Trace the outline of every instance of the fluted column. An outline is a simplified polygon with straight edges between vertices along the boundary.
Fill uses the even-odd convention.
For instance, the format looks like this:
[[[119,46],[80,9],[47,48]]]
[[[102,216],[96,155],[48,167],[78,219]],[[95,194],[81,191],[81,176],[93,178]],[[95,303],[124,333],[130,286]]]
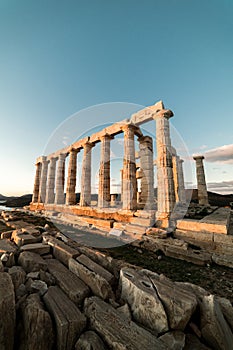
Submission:
[[[135,210],[137,206],[137,187],[136,172],[135,153],[135,149],[134,136],[136,128],[133,124],[126,124],[122,129],[124,132],[124,149],[123,172],[123,198],[122,202],[123,202],[122,208],[126,210]]]
[[[42,160],[41,175],[39,191],[39,202],[41,203],[45,203],[46,193],[47,176],[48,168],[48,162],[46,157],[44,156],[43,155]]]
[[[55,182],[56,164],[57,158],[51,158],[50,161],[48,175],[47,186],[46,195],[46,199],[45,201],[47,204],[54,203],[55,197]]]
[[[140,156],[140,160],[141,182],[141,191],[140,202],[144,205],[144,209],[153,209],[154,203],[154,175],[153,152],[153,141],[151,137],[147,136],[143,136],[138,139],[139,140]]]
[[[183,165],[184,160],[182,159],[178,156],[178,174],[179,184],[179,188],[180,202],[182,203],[186,203],[186,199],[185,186],[184,180]]]
[[[75,205],[76,203],[76,184],[77,164],[77,156],[78,150],[74,149],[72,149],[69,154],[68,176],[67,178],[66,197],[66,204],[69,205]]]
[[[36,164],[36,171],[34,185],[32,201],[32,203],[37,203],[39,200],[39,191],[40,185],[41,169],[41,163],[39,162],[37,163]]]
[[[101,140],[101,154],[100,159],[99,178],[98,199],[98,207],[102,208],[104,207],[108,207],[110,203],[110,140],[113,138],[109,135],[107,134],[103,136],[102,136],[100,140]]]
[[[56,181],[56,187],[55,200],[55,204],[63,204],[65,203],[64,186],[64,170],[65,164],[66,154],[60,154],[58,160],[57,164]]]
[[[121,202],[123,202],[123,169],[120,169],[120,173],[121,185]]]
[[[204,205],[209,205],[207,189],[205,177],[204,166],[203,164],[204,156],[194,156],[193,158],[196,162],[196,170],[197,182],[198,194],[198,198],[199,204]]]
[[[91,202],[91,151],[93,146],[90,142],[86,142],[83,147],[84,150],[83,155],[82,167],[81,184],[80,206],[90,206]]]
[[[174,147],[172,147],[172,159],[173,175],[174,183],[175,199],[176,203],[179,203],[180,201],[180,193],[179,182],[178,165],[178,159],[176,151]]]
[[[169,226],[171,214],[173,210],[175,203],[175,196],[172,163],[171,144],[170,133],[169,120],[173,115],[172,111],[163,109],[157,112],[153,117],[156,122],[156,131],[157,153],[157,184],[158,188],[157,203],[157,212],[156,216],[158,225],[165,227]]]

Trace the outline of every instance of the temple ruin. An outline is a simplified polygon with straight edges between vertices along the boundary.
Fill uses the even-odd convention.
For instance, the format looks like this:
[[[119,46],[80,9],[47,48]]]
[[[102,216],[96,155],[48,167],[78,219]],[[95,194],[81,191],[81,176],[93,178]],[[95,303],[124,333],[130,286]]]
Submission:
[[[121,205],[118,209],[118,217],[128,221],[127,217],[131,217],[133,212],[142,209],[150,213],[150,219],[156,220],[158,226],[169,228],[175,203],[186,203],[182,161],[171,144],[169,120],[173,115],[172,111],[164,108],[162,100],[154,105],[146,108],[134,114],[128,119],[116,123],[96,133],[77,141],[69,146],[46,156],[39,157],[36,162],[36,172],[32,203],[31,202],[30,210],[49,210],[73,213],[80,216],[85,215],[95,217],[96,210],[98,210],[98,219],[111,219],[113,215],[112,211],[107,210],[114,201],[114,194],[110,194],[110,169],[111,165],[110,158],[111,140],[121,132],[124,136],[124,147],[123,168],[121,172]],[[101,149],[99,171],[98,202],[96,207],[91,206],[91,166],[92,150],[97,143],[101,143]],[[155,119],[156,129],[156,139],[157,157],[156,161],[157,171],[157,206],[154,198],[154,163],[153,141],[151,137],[142,133],[140,125]],[[80,201],[76,203],[77,158],[78,152],[83,152]],[[139,144],[139,168],[136,163],[135,148],[135,136]],[[65,190],[65,163],[67,156],[69,160],[67,178],[67,185]],[[137,179],[141,181],[140,192],[138,194]]]

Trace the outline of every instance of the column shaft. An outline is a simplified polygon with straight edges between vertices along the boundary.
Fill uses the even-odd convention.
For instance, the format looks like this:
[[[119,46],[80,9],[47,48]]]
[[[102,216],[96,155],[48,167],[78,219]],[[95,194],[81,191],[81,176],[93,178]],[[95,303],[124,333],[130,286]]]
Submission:
[[[57,158],[51,158],[50,161],[48,175],[47,187],[46,194],[46,202],[47,204],[52,203],[54,203],[55,197],[55,190],[54,192],[55,186],[55,182],[56,164]]]
[[[184,178],[183,167],[183,163],[184,161],[178,157],[178,172],[179,186],[179,190],[180,202],[185,204],[186,202],[186,196],[185,187]]]
[[[101,139],[101,155],[100,159],[99,178],[98,200],[98,207],[102,208],[103,207],[108,207],[110,203],[110,140],[113,138],[109,135],[104,135]]]
[[[33,194],[32,203],[37,203],[39,200],[39,191],[40,185],[41,169],[41,164],[39,161],[36,165],[36,171],[34,185]]]
[[[86,142],[83,148],[84,148],[82,166],[81,185],[81,187],[80,206],[90,206],[91,202],[91,150],[93,146],[90,142]]]
[[[56,189],[55,200],[55,204],[64,204],[65,200],[64,189],[64,170],[65,164],[66,154],[60,154],[58,159],[56,177]]]
[[[204,205],[209,205],[207,189],[206,183],[205,176],[203,161],[204,157],[202,156],[195,156],[193,157],[196,162],[196,172],[197,180],[198,196],[199,204]]]
[[[175,197],[174,184],[172,164],[171,141],[170,137],[169,118],[173,115],[171,111],[167,110],[161,110],[153,117],[156,121],[156,131],[157,153],[157,188],[158,186],[157,195],[157,224],[165,227],[169,226],[169,222],[175,203]]]
[[[46,193],[47,176],[48,168],[48,162],[46,158],[47,157],[42,157],[41,177],[40,179],[39,196],[39,202],[41,203],[45,203]]]
[[[138,139],[139,140],[140,154],[140,161],[141,183],[141,188],[140,203],[144,204],[144,209],[149,209],[147,210],[153,209],[154,205],[154,176],[153,153],[153,141],[151,137],[147,136],[143,136]]]
[[[123,172],[123,201],[122,199],[123,204],[122,208],[126,210],[135,210],[137,207],[137,185],[136,174],[135,151],[135,145],[134,140],[135,126],[128,124],[123,128],[124,134],[124,149]]]
[[[66,198],[66,204],[69,205],[75,205],[76,203],[76,190],[75,192],[76,187],[76,183],[77,167],[77,154],[78,150],[71,149],[69,156],[68,175],[67,179]]]

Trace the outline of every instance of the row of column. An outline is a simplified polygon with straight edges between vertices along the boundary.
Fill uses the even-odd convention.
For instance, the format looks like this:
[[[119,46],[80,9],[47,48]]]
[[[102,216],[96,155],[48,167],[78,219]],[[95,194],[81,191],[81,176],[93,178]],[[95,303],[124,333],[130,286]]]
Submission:
[[[36,171],[32,203],[61,204],[73,205],[76,204],[76,194],[77,154],[80,151],[76,149],[71,149],[69,153],[69,158],[67,182],[66,193],[66,200],[64,193],[65,162],[67,154],[60,154],[58,158],[52,158],[48,161],[46,157],[41,157],[41,162],[36,164]],[[122,208],[128,210],[134,210],[137,206],[137,189],[134,134],[140,129],[132,124],[127,124],[121,129],[124,133],[124,154],[122,178]],[[110,142],[113,137],[106,134],[100,138],[101,144],[101,150],[99,176],[98,207],[108,207],[110,203]],[[142,187],[143,197],[148,207],[152,206],[153,200],[154,183],[153,182],[154,177],[153,172],[153,158],[152,139],[148,136],[139,138],[142,166],[144,170],[144,174],[142,182]],[[93,146],[90,142],[86,142],[83,147],[83,159],[82,166],[81,187],[80,206],[89,206],[91,203],[91,152]]]

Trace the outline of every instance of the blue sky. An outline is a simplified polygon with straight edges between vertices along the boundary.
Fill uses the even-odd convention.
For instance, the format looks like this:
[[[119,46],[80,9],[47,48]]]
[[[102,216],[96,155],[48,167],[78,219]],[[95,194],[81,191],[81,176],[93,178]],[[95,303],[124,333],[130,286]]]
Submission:
[[[146,106],[162,99],[166,107],[172,109],[174,113],[172,124],[184,139],[190,153],[207,153],[206,166],[206,176],[212,190],[219,185],[222,192],[226,191],[225,184],[233,192],[233,177],[232,173],[233,161],[233,123],[232,119],[233,89],[233,0],[189,0],[144,0],[120,0],[116,1],[98,0],[43,0],[37,1],[27,0],[0,0],[0,119],[1,123],[0,154],[1,167],[0,178],[0,194],[20,194],[32,192],[34,177],[34,163],[36,158],[42,154],[50,136],[54,131],[66,118],[80,110],[96,104],[112,102],[127,102]],[[93,116],[93,124],[102,123],[101,118],[97,121]]]

